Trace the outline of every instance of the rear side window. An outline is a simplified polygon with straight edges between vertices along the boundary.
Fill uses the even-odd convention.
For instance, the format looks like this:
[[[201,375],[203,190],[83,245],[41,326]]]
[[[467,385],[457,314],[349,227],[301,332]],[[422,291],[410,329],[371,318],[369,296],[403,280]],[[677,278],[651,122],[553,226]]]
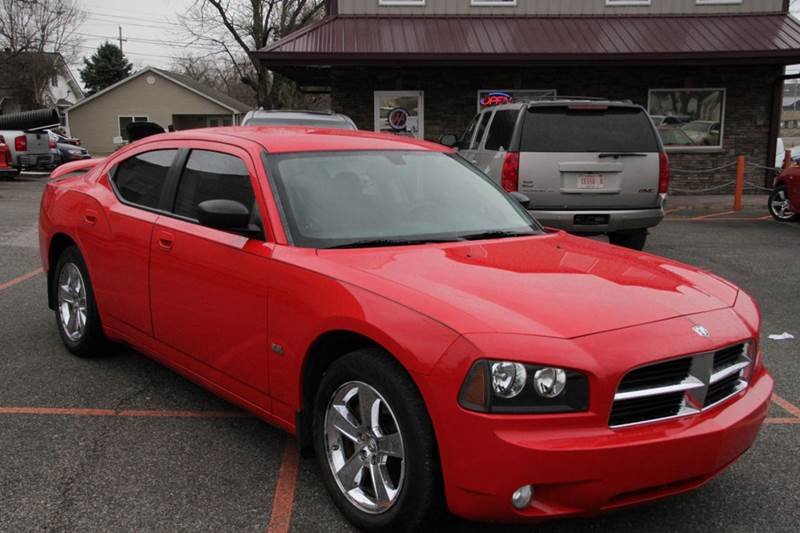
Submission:
[[[112,179],[118,193],[126,202],[149,208],[158,208],[162,192],[171,166],[178,150],[171,149],[169,150],[160,150],[142,153],[128,159],[119,164]]]
[[[496,151],[502,148],[507,150],[509,148],[514,129],[519,112],[518,110],[497,110],[489,130],[484,149]]]
[[[472,120],[462,136],[460,140],[460,146],[466,148],[467,148],[471,140],[477,124],[481,117],[478,113]]]
[[[244,162],[238,157],[218,152],[199,150],[193,150],[190,154],[180,180],[176,198],[174,212],[178,215],[197,220],[198,216],[197,209],[198,205],[206,200],[221,199],[232,200],[240,203],[252,211],[255,204],[255,199],[248,170]]]
[[[477,131],[473,142],[470,148],[474,150],[479,148],[489,120],[491,116],[491,112],[486,112],[481,115],[480,120],[477,127]]]
[[[609,107],[605,109],[570,109],[566,107],[540,107],[530,109],[525,117],[521,142],[521,151],[528,152],[659,152],[659,146],[651,121],[643,110],[637,108],[617,107]]]

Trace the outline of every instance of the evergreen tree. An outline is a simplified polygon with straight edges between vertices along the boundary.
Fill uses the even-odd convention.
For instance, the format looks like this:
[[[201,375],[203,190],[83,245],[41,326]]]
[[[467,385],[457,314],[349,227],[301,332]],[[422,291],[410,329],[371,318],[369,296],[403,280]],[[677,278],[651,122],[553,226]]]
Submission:
[[[132,71],[132,66],[118,46],[105,41],[89,59],[84,58],[84,68],[80,70],[80,76],[89,94],[93,94],[128,77]]]

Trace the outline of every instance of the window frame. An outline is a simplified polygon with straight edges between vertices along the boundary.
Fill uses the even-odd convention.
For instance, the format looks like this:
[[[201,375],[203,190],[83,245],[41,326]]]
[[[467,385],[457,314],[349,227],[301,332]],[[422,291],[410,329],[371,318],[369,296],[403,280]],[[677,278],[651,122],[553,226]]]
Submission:
[[[720,92],[722,100],[720,110],[720,117],[719,121],[720,127],[719,144],[714,146],[672,146],[664,145],[664,149],[668,152],[673,152],[678,153],[683,152],[698,153],[719,152],[724,150],[725,121],[727,106],[727,88],[723,87],[712,87],[668,88],[652,88],[648,89],[648,97],[646,109],[648,115],[652,115],[653,92],[697,92],[701,91],[712,92]]]
[[[493,122],[494,116],[496,109],[492,108],[487,108],[480,114],[482,115],[480,121],[476,124],[476,128],[473,137],[472,141],[467,149],[471,151],[480,151],[482,148],[492,122]],[[481,125],[484,128],[481,130]],[[486,120],[483,119],[487,116]],[[480,138],[478,137],[480,133]]]
[[[615,7],[638,6],[651,6],[652,4],[651,0],[605,0],[605,7]]]
[[[518,4],[518,0],[470,0],[470,7],[516,7]]]
[[[426,0],[379,0],[378,6],[381,7],[386,6],[390,7],[394,6],[407,7],[424,7],[426,4]]]
[[[130,118],[132,123],[138,122],[134,119],[139,118],[145,118],[145,120],[140,122],[150,122],[149,115],[137,115],[117,115],[117,124],[119,136],[125,142],[131,142],[127,139],[125,139],[125,136],[122,131],[120,119],[123,118]]]
[[[743,4],[743,0],[696,0],[694,4],[700,6],[705,5],[739,5]]]

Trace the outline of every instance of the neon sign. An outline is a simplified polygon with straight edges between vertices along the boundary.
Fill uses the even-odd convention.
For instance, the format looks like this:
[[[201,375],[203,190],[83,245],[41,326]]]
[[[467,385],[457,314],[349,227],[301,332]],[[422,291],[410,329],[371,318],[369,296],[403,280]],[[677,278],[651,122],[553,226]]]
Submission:
[[[480,103],[481,107],[489,107],[512,103],[513,99],[512,95],[508,93],[500,92],[492,92],[485,96],[480,99]]]

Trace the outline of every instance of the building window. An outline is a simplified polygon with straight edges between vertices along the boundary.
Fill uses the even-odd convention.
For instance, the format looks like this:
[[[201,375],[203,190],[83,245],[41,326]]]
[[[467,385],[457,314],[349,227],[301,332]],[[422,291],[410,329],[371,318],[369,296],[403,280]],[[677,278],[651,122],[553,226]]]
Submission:
[[[487,6],[496,7],[512,7],[517,5],[517,0],[471,0],[471,5],[479,7]]]
[[[665,146],[669,148],[721,148],[723,141],[724,121],[725,89],[654,89],[649,92],[648,110],[658,128]]]
[[[379,5],[384,6],[424,6],[427,0],[379,0]]]
[[[648,6],[651,4],[651,0],[606,0],[606,6]]]
[[[420,139],[424,139],[424,91],[374,91],[374,115],[375,121],[374,128],[376,132],[392,133],[403,136],[414,137]]]
[[[118,116],[118,124],[120,136],[124,141],[129,141],[128,136],[127,127],[130,123],[135,122],[148,122],[150,117],[144,116]]]
[[[525,102],[544,99],[554,99],[557,95],[556,90],[511,90],[493,89],[491,90],[479,90],[477,96],[477,101],[478,111],[485,108],[508,103]]]

